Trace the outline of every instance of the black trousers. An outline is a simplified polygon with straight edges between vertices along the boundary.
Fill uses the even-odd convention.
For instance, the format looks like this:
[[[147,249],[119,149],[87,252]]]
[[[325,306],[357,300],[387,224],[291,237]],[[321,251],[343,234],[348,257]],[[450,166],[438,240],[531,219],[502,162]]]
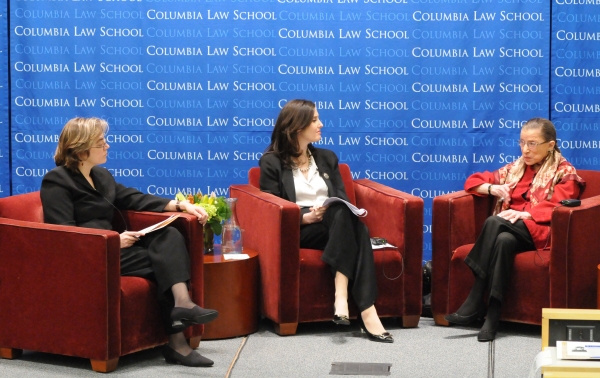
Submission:
[[[144,236],[132,246],[121,250],[120,260],[122,276],[134,276],[149,279],[157,284],[158,300],[165,330],[168,335],[182,332],[172,329],[170,315],[174,305],[174,299],[171,288],[174,284],[182,282],[188,284],[190,279],[190,261],[183,237],[178,230],[172,227],[166,227],[160,230],[155,231]]]
[[[331,266],[334,271],[338,271],[348,277],[351,285],[351,293],[358,307],[361,312],[373,305],[377,296],[377,289],[374,262],[374,258],[367,227],[343,204],[336,203],[329,206],[325,213],[322,222],[300,226],[300,248],[323,249],[321,260]]]
[[[525,224],[522,220],[512,223],[498,216],[490,216],[485,222],[481,233],[472,249],[464,261],[478,278],[486,280],[490,295],[501,301],[508,285],[515,255],[521,252],[537,249]]]

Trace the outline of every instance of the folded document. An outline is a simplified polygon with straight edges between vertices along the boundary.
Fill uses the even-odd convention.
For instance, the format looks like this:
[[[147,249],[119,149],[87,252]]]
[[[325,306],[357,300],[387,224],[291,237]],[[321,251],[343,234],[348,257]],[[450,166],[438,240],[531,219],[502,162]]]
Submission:
[[[329,197],[323,202],[322,206],[327,206],[333,203],[337,202],[341,202],[345,204],[353,213],[359,217],[363,217],[367,216],[368,213],[366,209],[364,209],[358,208],[349,202],[337,197]]]
[[[180,216],[177,214],[173,214],[168,218],[160,222],[139,231],[137,231],[143,234],[147,234],[149,233],[165,227],[171,223],[177,218]]]

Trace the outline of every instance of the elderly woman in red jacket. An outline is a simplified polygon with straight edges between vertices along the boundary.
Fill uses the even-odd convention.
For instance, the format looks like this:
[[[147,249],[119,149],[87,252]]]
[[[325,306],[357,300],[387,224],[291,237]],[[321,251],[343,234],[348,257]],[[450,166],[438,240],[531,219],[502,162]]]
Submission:
[[[501,306],[509,279],[515,254],[529,250],[550,248],[550,225],[552,209],[560,204],[560,200],[578,198],[586,183],[577,174],[575,169],[561,154],[556,141],[556,131],[554,125],[547,119],[535,118],[528,121],[522,128],[519,143],[523,154],[520,158],[494,172],[475,173],[468,178],[464,186],[465,190],[476,195],[492,195],[498,198],[494,215],[488,218],[473,248],[464,261],[470,267],[476,278],[475,283],[467,299],[456,312],[445,317],[450,323],[466,325],[486,315],[486,320],[478,335],[478,341],[493,341],[499,324]],[[487,311],[483,295],[487,290],[489,294]]]

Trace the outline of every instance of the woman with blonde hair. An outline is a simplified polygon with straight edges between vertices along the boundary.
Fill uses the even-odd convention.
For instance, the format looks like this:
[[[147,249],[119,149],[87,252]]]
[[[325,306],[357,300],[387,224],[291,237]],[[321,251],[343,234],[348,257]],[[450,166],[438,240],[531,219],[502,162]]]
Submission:
[[[133,188],[129,188],[117,183],[111,173],[100,165],[106,163],[109,146],[105,138],[109,125],[100,118],[75,118],[68,121],[61,132],[55,155],[56,167],[44,176],[40,190],[45,222],[57,224],[111,230],[114,210],[125,209],[160,212],[167,211],[185,211],[197,217],[199,222],[204,224],[208,218],[204,209],[186,202],[180,202],[142,193]],[[190,261],[183,237],[175,228],[167,227],[147,235],[132,231],[125,231],[120,234],[121,258],[121,275],[148,278],[156,283],[161,314],[169,341],[162,352],[167,362],[191,366],[212,366],[213,362],[190,348],[182,331],[190,325],[210,322],[218,316],[217,311],[199,307],[191,299],[188,292],[188,283],[190,279]]]

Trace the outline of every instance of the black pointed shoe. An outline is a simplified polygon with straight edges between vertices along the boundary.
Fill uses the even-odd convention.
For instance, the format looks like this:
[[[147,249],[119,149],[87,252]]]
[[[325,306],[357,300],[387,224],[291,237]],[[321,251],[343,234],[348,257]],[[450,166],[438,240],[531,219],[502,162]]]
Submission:
[[[204,324],[208,323],[217,318],[218,314],[217,310],[210,309],[206,309],[196,306],[190,309],[179,307],[174,307],[171,313],[172,328],[177,329],[181,329],[197,324]]]
[[[193,350],[186,356],[182,355],[167,345],[165,345],[162,352],[166,362],[168,363],[175,364],[179,363],[184,366],[195,367],[208,367],[213,366],[214,362]]]
[[[375,335],[368,331],[361,316],[359,314],[358,319],[361,330],[361,333],[366,333],[369,339],[373,341],[380,342],[389,343],[393,343],[394,341],[393,337],[392,336],[389,332],[385,332],[381,334]]]
[[[490,342],[494,340],[495,340],[496,334],[496,330],[480,330],[477,336],[477,340],[480,342]]]
[[[462,325],[468,325],[474,322],[483,317],[486,313],[485,307],[483,307],[471,314],[466,316],[462,315],[457,312],[445,316],[444,319],[451,323]]]
[[[346,326],[351,324],[348,316],[344,315],[334,315],[333,320],[334,323],[340,325],[346,325]]]

